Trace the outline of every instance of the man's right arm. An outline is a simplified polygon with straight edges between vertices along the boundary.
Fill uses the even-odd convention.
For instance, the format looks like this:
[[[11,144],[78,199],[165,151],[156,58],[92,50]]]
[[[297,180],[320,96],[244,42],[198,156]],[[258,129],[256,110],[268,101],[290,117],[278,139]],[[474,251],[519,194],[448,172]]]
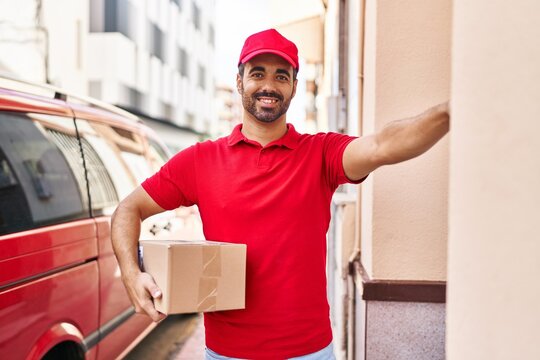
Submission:
[[[140,185],[119,204],[112,217],[111,230],[112,245],[121,270],[122,280],[127,290],[132,303],[137,313],[145,313],[152,318],[153,321],[158,321],[164,318],[164,315],[158,312],[154,307],[153,299],[161,297],[161,292],[150,275],[141,271],[138,262],[138,243],[140,235],[141,221],[152,215],[166,211],[154,201]]]

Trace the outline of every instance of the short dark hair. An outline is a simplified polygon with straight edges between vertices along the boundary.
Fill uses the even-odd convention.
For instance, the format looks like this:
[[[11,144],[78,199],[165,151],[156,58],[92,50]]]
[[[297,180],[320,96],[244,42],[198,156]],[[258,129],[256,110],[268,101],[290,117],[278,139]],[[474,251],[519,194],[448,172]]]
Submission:
[[[243,78],[245,66],[243,63],[238,65],[238,74]],[[294,82],[297,78],[298,69],[297,71],[297,69],[293,68],[293,80]]]

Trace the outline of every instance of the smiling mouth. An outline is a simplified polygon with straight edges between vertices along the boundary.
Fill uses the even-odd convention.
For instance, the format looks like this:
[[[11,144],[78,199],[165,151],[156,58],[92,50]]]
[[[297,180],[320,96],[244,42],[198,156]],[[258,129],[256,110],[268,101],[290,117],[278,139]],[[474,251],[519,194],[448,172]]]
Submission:
[[[266,104],[270,105],[274,104],[278,102],[278,99],[274,98],[266,97],[257,97],[257,100],[264,104]]]

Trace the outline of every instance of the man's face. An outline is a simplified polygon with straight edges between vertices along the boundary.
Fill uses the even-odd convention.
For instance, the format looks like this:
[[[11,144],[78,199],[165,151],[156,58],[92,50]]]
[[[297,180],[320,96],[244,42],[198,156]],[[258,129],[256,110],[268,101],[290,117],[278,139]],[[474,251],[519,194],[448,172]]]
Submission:
[[[273,122],[282,117],[288,109],[291,100],[295,94],[297,81],[293,79],[293,67],[285,60],[279,56],[272,54],[261,54],[248,61],[245,65],[243,77],[237,76],[237,88],[242,97],[243,106],[246,111],[259,121],[268,123]]]

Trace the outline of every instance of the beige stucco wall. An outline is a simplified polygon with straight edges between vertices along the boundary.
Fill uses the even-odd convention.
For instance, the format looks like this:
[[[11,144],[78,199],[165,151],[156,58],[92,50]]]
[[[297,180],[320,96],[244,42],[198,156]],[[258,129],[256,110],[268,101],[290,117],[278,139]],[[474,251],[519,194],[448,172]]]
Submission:
[[[448,184],[448,140],[445,138],[427,153],[416,159],[401,164],[384,167],[375,171],[361,187],[361,226],[362,262],[373,279],[446,280],[447,208]],[[412,1],[380,0],[366,0],[365,72],[363,123],[362,134],[368,134],[383,127],[388,121],[414,115],[449,98],[450,72],[451,0],[416,0]]]
[[[486,359],[540,359],[540,255],[540,97],[540,27],[538,23],[540,4],[537,0],[512,1],[502,0],[454,0],[453,45],[452,112],[450,184],[447,343],[447,356],[449,360]]]

